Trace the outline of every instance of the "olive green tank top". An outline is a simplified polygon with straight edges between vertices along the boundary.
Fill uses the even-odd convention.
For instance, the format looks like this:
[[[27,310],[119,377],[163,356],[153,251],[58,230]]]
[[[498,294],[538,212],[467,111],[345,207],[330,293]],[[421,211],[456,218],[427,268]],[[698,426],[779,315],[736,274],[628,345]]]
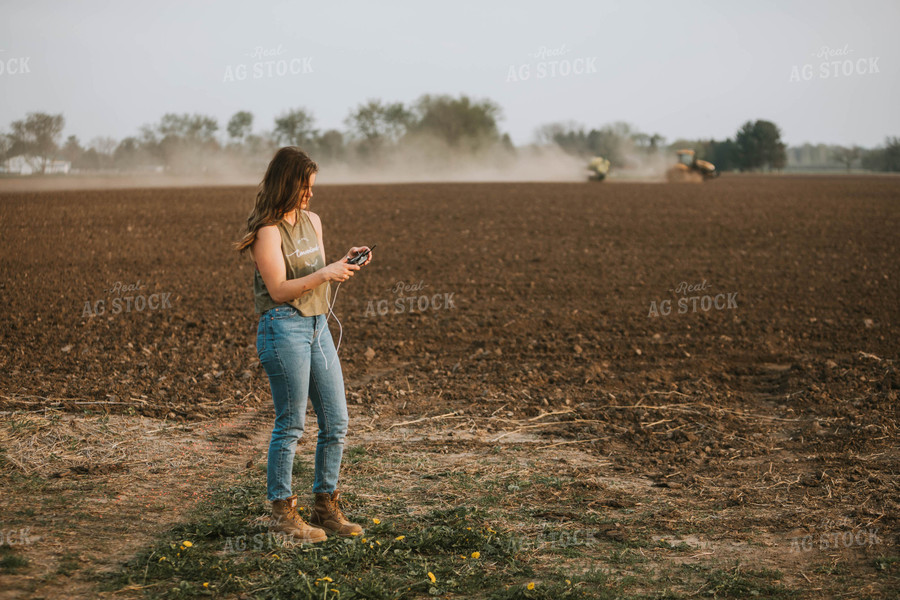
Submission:
[[[309,275],[325,266],[315,229],[306,211],[299,211],[298,219],[293,226],[284,220],[277,224],[282,240],[282,252],[285,262],[287,280],[296,279]],[[272,308],[286,304],[293,306],[304,316],[311,316],[327,313],[331,299],[330,282],[326,282],[306,292],[301,296],[285,303],[277,303],[270,296],[258,268],[254,274],[254,296],[256,313],[261,314]]]

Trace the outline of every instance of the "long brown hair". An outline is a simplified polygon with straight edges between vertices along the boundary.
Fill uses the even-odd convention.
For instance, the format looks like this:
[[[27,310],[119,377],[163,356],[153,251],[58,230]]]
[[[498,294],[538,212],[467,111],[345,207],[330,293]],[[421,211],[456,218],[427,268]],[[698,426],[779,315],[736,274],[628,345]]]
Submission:
[[[247,229],[242,239],[235,243],[235,249],[242,254],[255,242],[258,230],[263,226],[278,223],[290,212],[297,210],[300,204],[300,189],[309,185],[312,174],[318,172],[318,165],[301,148],[294,146],[285,146],[277,151],[269,164],[264,177],[259,186],[254,207],[247,220]]]

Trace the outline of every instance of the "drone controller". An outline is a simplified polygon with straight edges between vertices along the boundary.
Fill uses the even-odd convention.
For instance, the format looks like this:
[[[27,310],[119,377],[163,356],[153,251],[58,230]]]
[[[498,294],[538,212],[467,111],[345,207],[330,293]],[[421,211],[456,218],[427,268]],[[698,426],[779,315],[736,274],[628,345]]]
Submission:
[[[370,253],[377,245],[377,243],[370,248],[366,250],[347,260],[347,264],[360,265],[366,260]]]

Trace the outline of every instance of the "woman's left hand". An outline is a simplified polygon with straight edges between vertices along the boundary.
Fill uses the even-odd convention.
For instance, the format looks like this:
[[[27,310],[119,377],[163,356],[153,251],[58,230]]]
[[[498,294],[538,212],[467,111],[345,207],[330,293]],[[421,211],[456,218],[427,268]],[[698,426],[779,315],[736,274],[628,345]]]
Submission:
[[[352,247],[344,258],[352,258],[357,255],[371,249],[367,246],[363,246],[361,247]],[[369,253],[366,259],[360,266],[363,266],[367,264],[372,260],[373,252],[369,250]]]

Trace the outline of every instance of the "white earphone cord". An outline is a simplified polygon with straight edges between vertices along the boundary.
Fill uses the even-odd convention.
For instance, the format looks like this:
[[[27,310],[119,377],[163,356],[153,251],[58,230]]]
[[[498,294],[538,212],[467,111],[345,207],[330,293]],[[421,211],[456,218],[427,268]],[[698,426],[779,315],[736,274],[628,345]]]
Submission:
[[[329,307],[328,317],[326,317],[326,326],[331,315],[334,316],[339,326],[339,339],[336,348],[336,359],[342,339],[342,326],[337,316],[333,312],[333,307],[336,301],[337,295],[342,282],[339,282]],[[321,330],[317,336],[317,341],[319,349],[322,354],[325,361],[326,370],[330,368],[327,363],[327,357],[325,357],[324,352],[321,347]]]

